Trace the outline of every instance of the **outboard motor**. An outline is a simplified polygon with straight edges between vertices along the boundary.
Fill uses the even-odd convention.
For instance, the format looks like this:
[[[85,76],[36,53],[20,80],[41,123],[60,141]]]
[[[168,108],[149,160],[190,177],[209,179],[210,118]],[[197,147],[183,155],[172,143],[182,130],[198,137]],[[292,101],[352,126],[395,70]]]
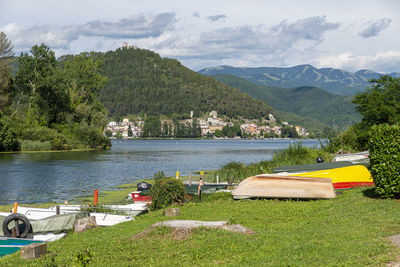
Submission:
[[[143,191],[148,190],[150,189],[152,185],[145,182],[141,182],[137,184],[137,187],[138,191]]]
[[[321,156],[318,156],[316,160],[317,163],[323,163],[324,161]]]

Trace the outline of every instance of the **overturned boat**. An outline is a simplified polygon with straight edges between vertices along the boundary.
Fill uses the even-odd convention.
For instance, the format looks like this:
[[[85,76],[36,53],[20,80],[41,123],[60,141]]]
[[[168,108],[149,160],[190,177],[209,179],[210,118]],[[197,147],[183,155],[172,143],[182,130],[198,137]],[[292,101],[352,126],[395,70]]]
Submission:
[[[277,167],[272,170],[272,173],[292,173],[290,174],[301,173],[310,172],[322,170],[336,169],[339,168],[352,166],[357,165],[362,165],[367,167],[369,165],[366,163],[355,163],[351,161],[336,161],[338,162],[333,162],[313,163],[309,164],[293,165],[289,165]]]
[[[334,188],[330,179],[322,178],[288,176],[284,176],[263,174],[263,175],[252,176],[244,180],[231,192],[234,199],[261,198],[287,198],[310,199],[328,199],[335,198]]]
[[[329,178],[332,182],[335,189],[345,189],[357,187],[363,187],[374,186],[373,179],[370,173],[366,167],[362,165],[355,165],[351,166],[339,168],[329,169],[310,172],[291,174],[288,176],[305,177],[310,177]]]

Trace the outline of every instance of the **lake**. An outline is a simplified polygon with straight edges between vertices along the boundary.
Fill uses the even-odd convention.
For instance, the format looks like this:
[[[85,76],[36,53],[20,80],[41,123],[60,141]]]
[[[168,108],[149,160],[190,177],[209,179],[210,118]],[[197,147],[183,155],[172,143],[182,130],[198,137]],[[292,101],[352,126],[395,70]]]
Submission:
[[[59,202],[91,194],[94,189],[105,190],[115,189],[117,185],[129,183],[145,178],[151,178],[157,171],[163,171],[167,175],[175,176],[176,171],[180,171],[181,175],[187,175],[193,171],[208,170],[215,170],[232,161],[242,162],[246,164],[271,159],[274,152],[286,148],[292,143],[300,142],[298,140],[172,140],[112,140],[112,149],[100,151],[61,152],[45,153],[24,153],[0,154],[0,204],[8,204],[17,201],[23,203]],[[319,146],[319,140],[303,140],[302,145],[308,147]]]

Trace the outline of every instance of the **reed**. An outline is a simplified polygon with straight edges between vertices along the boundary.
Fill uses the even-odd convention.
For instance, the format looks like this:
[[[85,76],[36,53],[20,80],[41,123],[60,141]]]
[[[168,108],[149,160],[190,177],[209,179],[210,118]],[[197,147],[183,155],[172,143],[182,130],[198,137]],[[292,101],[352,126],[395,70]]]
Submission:
[[[50,151],[51,149],[51,145],[50,141],[46,141],[42,142],[41,141],[23,140],[19,140],[21,149],[21,151]]]
[[[287,149],[276,152],[271,160],[261,161],[257,163],[247,165],[237,162],[232,162],[225,165],[219,170],[216,173],[219,177],[221,181],[234,182],[239,182],[245,178],[259,174],[267,173],[271,173],[272,169],[280,166],[291,165],[315,163],[318,156],[320,156],[326,161],[332,160],[332,156],[327,152],[317,148],[312,148],[304,147],[301,142],[289,146]]]

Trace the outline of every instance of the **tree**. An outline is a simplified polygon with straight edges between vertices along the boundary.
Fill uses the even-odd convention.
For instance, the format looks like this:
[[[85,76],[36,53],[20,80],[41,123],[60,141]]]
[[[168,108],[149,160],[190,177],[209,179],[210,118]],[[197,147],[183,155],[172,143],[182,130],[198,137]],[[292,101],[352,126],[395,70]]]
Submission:
[[[110,130],[106,130],[105,133],[106,136],[108,137],[112,137],[112,132]]]
[[[50,50],[48,46],[43,44],[39,46],[36,45],[31,48],[31,54],[22,53],[19,59],[19,67],[16,76],[16,86],[19,92],[28,95],[29,99],[27,114],[27,123],[33,125],[38,125],[48,126],[52,123],[61,121],[65,118],[61,115],[68,110],[69,104],[68,98],[65,91],[61,85],[63,82],[63,76],[60,70],[56,68],[56,60],[54,52]]]
[[[128,136],[131,137],[133,136],[133,134],[131,126],[129,124],[128,131]]]
[[[10,92],[9,92],[11,77],[11,65],[14,59],[13,58],[14,53],[13,52],[13,46],[11,42],[7,38],[5,33],[0,32],[0,112],[5,110],[8,104],[9,100],[9,96]]]
[[[292,126],[286,125],[288,126],[283,126],[281,130],[281,137],[284,138],[297,138],[299,137],[294,127]]]
[[[359,93],[354,97],[353,102],[357,105],[356,109],[362,116],[362,124],[367,127],[371,127],[373,125],[377,125],[386,123],[389,124],[394,124],[400,122],[400,78],[394,78],[385,74],[378,79],[371,79],[372,87],[363,93]]]
[[[394,78],[388,75],[384,75],[377,79],[371,79],[370,82],[373,85],[365,92],[359,93],[354,97],[353,102],[357,105],[356,109],[361,114],[362,118],[361,123],[355,124],[352,128],[357,138],[357,144],[352,145],[357,149],[367,149],[368,133],[371,127],[375,125],[387,124],[392,125],[398,123],[400,120],[400,78]]]
[[[214,135],[215,137],[220,138],[224,137],[224,135],[221,130],[217,130],[219,129],[215,130]]]
[[[107,77],[101,75],[99,72],[104,63],[100,60],[95,61],[85,53],[79,55],[67,58],[63,63],[64,73],[66,77],[65,81],[67,85],[68,94],[70,101],[71,109],[75,109],[80,103],[86,103],[90,105],[94,103],[98,97],[101,88],[105,86],[108,80]]]
[[[145,118],[142,135],[145,137],[159,137],[161,134],[161,123],[160,119],[154,116],[149,116]]]

